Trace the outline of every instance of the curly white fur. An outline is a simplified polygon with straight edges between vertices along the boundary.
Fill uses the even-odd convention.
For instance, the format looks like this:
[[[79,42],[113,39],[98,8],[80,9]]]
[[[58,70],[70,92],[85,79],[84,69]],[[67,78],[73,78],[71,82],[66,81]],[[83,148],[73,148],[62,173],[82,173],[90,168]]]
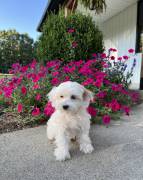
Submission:
[[[49,140],[55,140],[56,148],[54,154],[56,156],[56,160],[63,161],[70,158],[69,148],[69,144],[71,139],[76,137],[80,147],[80,150],[85,153],[91,153],[94,149],[91,143],[90,136],[89,138],[90,120],[91,116],[89,114],[86,109],[89,105],[91,99],[92,100],[93,99],[93,95],[90,91],[86,89],[81,85],[75,82],[68,81],[61,84],[57,87],[54,87],[48,95],[49,99],[52,103],[56,110],[55,111],[47,123],[47,135]]]

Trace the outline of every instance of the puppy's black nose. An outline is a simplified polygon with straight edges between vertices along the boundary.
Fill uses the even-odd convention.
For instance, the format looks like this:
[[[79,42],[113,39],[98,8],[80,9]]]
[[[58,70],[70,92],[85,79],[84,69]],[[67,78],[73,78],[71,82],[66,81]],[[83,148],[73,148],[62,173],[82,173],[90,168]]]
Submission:
[[[66,110],[70,107],[67,105],[63,105],[63,109]]]

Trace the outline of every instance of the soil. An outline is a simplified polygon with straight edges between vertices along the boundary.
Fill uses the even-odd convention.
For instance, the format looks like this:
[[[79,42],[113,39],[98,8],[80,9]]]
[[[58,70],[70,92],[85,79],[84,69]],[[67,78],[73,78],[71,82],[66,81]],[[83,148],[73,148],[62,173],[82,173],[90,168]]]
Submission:
[[[23,124],[22,120],[20,121],[16,114],[15,114],[11,112],[3,112],[4,108],[2,107],[0,107],[0,134],[4,133],[11,132],[18,130],[20,130],[28,128],[40,126],[36,124],[31,124],[27,125]],[[43,125],[46,123],[44,122],[39,125]]]
[[[3,133],[9,132],[22,129],[24,128],[23,124],[21,123],[16,120],[16,116],[15,118],[11,113],[3,113],[0,117],[0,134]]]
[[[4,111],[4,107],[0,105],[0,134],[14,131],[19,130],[25,129],[27,128],[36,127],[41,125],[45,125],[46,123],[44,120],[42,123],[42,120],[40,124],[29,124],[27,125],[23,124],[22,119],[20,122],[20,120],[17,116],[17,115],[11,112],[2,112]],[[99,121],[97,123],[96,121],[94,122],[92,123],[96,123],[100,124],[99,120],[98,119],[98,118],[95,119]],[[142,101],[137,104],[139,104],[143,103],[143,101]],[[114,119],[113,116],[112,118]],[[101,117],[100,118],[101,120]]]

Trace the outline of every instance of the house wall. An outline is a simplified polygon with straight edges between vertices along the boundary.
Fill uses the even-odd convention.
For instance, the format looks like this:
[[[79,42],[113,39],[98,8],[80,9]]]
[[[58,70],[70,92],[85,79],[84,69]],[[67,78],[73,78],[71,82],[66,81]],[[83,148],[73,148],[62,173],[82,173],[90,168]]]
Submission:
[[[137,3],[135,3],[119,13],[105,22],[104,21],[101,25],[101,29],[103,33],[104,37],[104,41],[106,49],[107,49],[110,47],[117,48],[119,53],[119,55],[125,54],[129,48],[131,48],[135,49],[136,45],[136,33],[137,15]]]
[[[85,14],[90,14],[93,18],[93,19],[102,31],[103,33],[104,39],[104,43],[106,51],[108,51],[109,48],[116,48],[118,51],[119,52],[112,54],[117,57],[118,56],[128,55],[128,49],[132,48],[135,49],[136,49],[136,37],[137,17],[137,3],[135,3],[133,4],[117,14],[112,17],[104,22],[100,22],[100,18],[99,16],[96,20],[96,17],[94,13],[90,13],[83,8],[78,8]],[[141,54],[138,54],[134,57],[137,59],[137,63],[135,68],[134,71],[134,75],[132,78],[132,83],[130,87],[132,89],[138,89],[140,88],[140,84],[141,64],[142,58]],[[133,59],[132,59],[127,62],[128,65],[126,73],[131,68],[133,63]]]
[[[113,55],[117,56],[126,55],[129,49],[131,48],[136,49],[136,36],[137,16],[137,3],[135,3],[124,10],[115,16],[104,22],[100,25],[100,27],[103,33],[104,37],[104,41],[106,50],[110,48],[111,47],[118,49],[118,53]],[[141,64],[142,58],[141,54],[138,54],[134,57],[137,59],[137,63],[135,68],[134,71],[134,75],[132,78],[132,83],[130,87],[132,89],[138,89],[140,88],[140,84]],[[128,72],[132,66],[133,62],[133,59],[132,59],[127,62],[128,66],[126,72]]]

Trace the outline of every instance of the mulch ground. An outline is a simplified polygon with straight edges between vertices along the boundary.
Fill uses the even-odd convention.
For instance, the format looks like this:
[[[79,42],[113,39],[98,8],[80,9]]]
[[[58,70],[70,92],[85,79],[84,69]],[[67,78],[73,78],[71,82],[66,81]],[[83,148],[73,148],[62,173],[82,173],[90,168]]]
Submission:
[[[21,121],[20,121],[16,114],[15,114],[11,112],[3,112],[4,108],[0,106],[0,134],[4,133],[11,132],[18,130],[20,130],[33,127],[40,126],[35,124],[24,125],[21,119]],[[44,123],[40,125],[46,124]]]
[[[22,120],[19,119],[16,114],[15,114],[11,112],[2,112],[4,111],[4,107],[0,106],[0,134],[14,131],[19,130],[25,129],[27,128],[36,127],[41,125],[45,125],[47,123],[45,122],[44,122],[40,124],[36,125],[38,124],[29,124],[27,125],[23,124]],[[139,104],[143,103],[142,99],[138,104]]]
[[[14,117],[14,115],[10,113],[3,113],[0,117],[0,134],[3,133],[9,132],[17,130],[20,130],[24,128],[23,124],[19,122],[18,121],[16,117]]]

